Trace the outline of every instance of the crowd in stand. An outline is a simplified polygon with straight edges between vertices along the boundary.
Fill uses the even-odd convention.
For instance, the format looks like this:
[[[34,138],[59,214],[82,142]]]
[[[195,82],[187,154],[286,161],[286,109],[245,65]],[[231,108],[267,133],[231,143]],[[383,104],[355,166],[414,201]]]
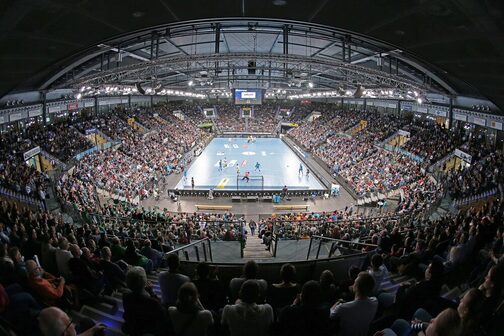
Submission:
[[[278,122],[276,115],[277,106],[272,104],[257,105],[252,108],[251,117],[243,117],[240,111],[240,107],[233,104],[220,104],[215,106],[217,110],[217,117],[215,121],[221,132],[250,132],[273,133]],[[248,123],[248,130],[246,128]],[[247,118],[247,123],[245,120]]]
[[[288,239],[301,239],[316,235],[355,242],[364,241],[373,243],[362,248],[366,259],[348,268],[349,278],[343,280],[329,268],[300,275],[293,264],[284,264],[279,270],[278,282],[260,279],[261,269],[253,260],[245,263],[242,276],[225,281],[216,269],[205,263],[198,264],[194,272],[182,267],[176,254],[164,255],[178,245],[204,238],[238,240],[243,239],[242,217],[228,213],[221,215],[177,213],[132,208],[126,203],[101,205],[99,218],[80,225],[68,224],[55,214],[22,208],[15,203],[0,201],[0,331],[12,329],[20,335],[98,335],[105,327],[84,319],[76,327],[68,314],[86,304],[106,303],[114,307],[118,304],[107,295],[122,292],[124,332],[130,335],[221,335],[413,335],[497,335],[501,330],[504,277],[504,204],[501,198],[436,219],[429,219],[422,210],[438,201],[448,189],[456,199],[503,186],[503,155],[496,152],[482,153],[467,170],[453,172],[447,179],[447,184],[435,182],[421,173],[419,164],[404,155],[373,149],[373,144],[390,136],[393,130],[408,126],[402,121],[370,117],[365,131],[353,137],[359,145],[347,151],[345,139],[334,134],[357,124],[362,119],[358,111],[350,117],[334,112],[325,114],[309,125],[293,131],[293,138],[325,160],[337,155],[336,161],[329,161],[361,196],[401,188],[403,196],[395,212],[402,216],[362,218],[351,208],[329,213],[293,214],[261,219],[256,228],[266,244],[273,233]],[[80,130],[96,126],[109,136],[123,142],[122,147],[84,157],[71,173],[62,177],[57,186],[60,197],[87,213],[96,212],[99,205],[94,186],[129,198],[147,196],[169,166],[172,170],[184,165],[178,162],[183,152],[204,140],[204,135],[191,123],[183,123],[171,115],[172,106],[157,108],[158,118],[141,110],[88,120],[74,126]],[[45,177],[23,163],[21,153],[33,147],[33,141],[8,133],[1,136],[0,182],[18,191],[31,194],[43,188]],[[406,149],[431,161],[449,152],[430,142],[428,133],[416,127]],[[69,142],[68,148],[52,133],[52,148],[46,149],[59,157],[72,157],[80,142]],[[125,120],[131,116],[154,133],[145,136],[129,126]],[[443,288],[448,285],[462,290],[456,299],[448,298]],[[432,136],[439,141],[451,141],[445,130],[437,129]],[[158,279],[160,291],[159,297],[147,279],[147,274]],[[395,284],[392,274],[413,280]],[[328,143],[316,148],[325,137],[330,137]],[[254,235],[255,223],[249,226]]]
[[[73,127],[69,126],[63,122],[62,123],[51,125],[34,124],[26,129],[26,136],[39,145],[50,154],[53,155],[62,161],[66,161],[78,154],[92,147],[93,145],[86,137]]]
[[[117,115],[87,121],[79,125],[80,130],[96,125],[105,135],[122,142],[119,147],[85,156],[75,167],[73,174],[83,184],[90,184],[131,201],[137,198],[142,199],[154,194],[160,180],[165,176],[173,172],[181,172],[187,163],[182,160],[183,154],[192,148],[195,150],[203,148],[206,135],[190,122],[185,122],[172,115],[171,106],[160,106],[149,110],[137,109],[130,111],[118,111]],[[70,184],[65,181],[60,181],[60,197],[66,200],[75,199],[65,187]],[[90,196],[85,196],[83,200],[85,204],[77,205],[85,209],[89,207]],[[128,124],[128,120],[138,122],[142,126]],[[84,185],[84,189],[91,192],[92,187]]]
[[[358,196],[363,196],[373,193],[385,193],[389,191],[398,189],[415,181],[421,177],[420,168],[417,162],[413,161],[403,155],[381,150],[371,156],[352,166],[340,171],[339,173],[355,191]]]
[[[504,159],[502,154],[498,152],[493,152],[477,161],[462,172],[453,172],[448,176],[450,193],[454,199],[459,199],[473,195],[478,195],[484,192],[489,191],[494,188],[502,187],[504,180],[504,174],[503,170],[504,164]]]
[[[429,165],[434,163],[441,159],[456,148],[462,145],[464,137],[461,131],[457,131],[451,132],[432,120],[427,119],[423,121],[414,124],[409,128],[405,129],[410,130],[414,133],[409,140],[404,144],[404,149],[413,154],[422,157],[425,161]]]
[[[122,293],[124,332],[130,335],[178,335],[182,334],[199,335],[363,335],[408,335],[422,331],[427,335],[497,335],[500,329],[499,308],[502,304],[504,280],[504,252],[503,201],[499,200],[434,220],[413,216],[404,221],[375,220],[364,227],[365,235],[371,235],[373,244],[362,249],[367,255],[364,261],[349,267],[347,279],[329,269],[298,274],[295,265],[285,263],[279,270],[278,282],[261,279],[261,267],[251,260],[245,264],[241,275],[225,281],[219,277],[219,270],[201,262],[193,271],[181,266],[177,254],[163,254],[172,248],[153,227],[147,228],[140,225],[120,225],[105,229],[94,224],[72,225],[49,213],[36,213],[5,202],[0,203],[0,317],[11,324],[1,323],[0,327],[13,329],[20,335],[63,335],[70,328],[92,335],[96,335],[106,327],[83,318],[76,327],[67,312],[98,303],[118,304],[108,296],[113,292]],[[329,221],[347,216],[348,212],[315,215],[292,214],[287,219],[325,218]],[[461,288],[461,293],[453,298],[448,296],[445,288],[447,284]],[[333,228],[333,237],[347,238],[346,227]],[[170,217],[174,222],[184,218],[190,223],[196,215],[174,214]],[[147,277],[149,273],[158,279],[160,292],[155,292]],[[131,216],[144,219],[152,214],[140,212]],[[393,283],[400,276],[411,280],[398,284]],[[229,213],[220,219],[233,219]],[[155,272],[161,266],[167,271]]]
[[[24,139],[19,135],[13,132],[0,134],[0,185],[22,194],[37,198],[45,195],[47,175],[41,173],[33,167],[25,163],[23,159],[23,153],[35,147],[34,143],[28,139]]]

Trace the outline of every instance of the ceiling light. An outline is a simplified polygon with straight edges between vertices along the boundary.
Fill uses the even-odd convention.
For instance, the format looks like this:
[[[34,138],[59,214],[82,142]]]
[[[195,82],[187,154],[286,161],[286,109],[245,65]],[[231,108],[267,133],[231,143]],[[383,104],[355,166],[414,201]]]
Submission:
[[[188,83],[189,86],[193,86],[194,84],[194,83],[191,79]]]
[[[309,82],[308,85],[309,88],[313,88],[314,86],[313,82]]]
[[[417,100],[418,104],[422,104],[423,103],[423,99],[420,97],[418,97]]]

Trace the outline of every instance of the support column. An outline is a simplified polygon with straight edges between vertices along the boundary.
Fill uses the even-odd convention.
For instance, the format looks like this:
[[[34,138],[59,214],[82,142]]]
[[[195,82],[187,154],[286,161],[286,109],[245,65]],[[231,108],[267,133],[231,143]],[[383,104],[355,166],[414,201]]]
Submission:
[[[100,114],[99,113],[99,109],[98,98],[96,95],[94,98],[95,114],[96,115]]]
[[[452,129],[453,119],[453,97],[450,97],[449,105],[448,118],[448,129]]]
[[[289,51],[289,32],[288,25],[284,25],[283,28],[283,53],[284,55],[288,55]],[[284,63],[284,77],[287,78],[287,63]]]
[[[220,23],[217,23],[215,27],[215,40],[214,53],[216,54],[220,53],[220,46],[221,28]],[[217,75],[219,71],[219,62],[217,61],[215,61],[215,74]]]
[[[46,91],[43,91],[41,92],[42,108],[43,124],[46,125],[47,123],[47,106],[46,95]]]

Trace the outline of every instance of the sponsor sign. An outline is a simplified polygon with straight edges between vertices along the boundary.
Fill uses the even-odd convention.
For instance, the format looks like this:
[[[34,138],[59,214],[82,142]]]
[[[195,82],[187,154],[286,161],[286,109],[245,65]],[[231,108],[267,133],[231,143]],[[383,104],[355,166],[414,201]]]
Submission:
[[[455,155],[460,158],[464,161],[468,163],[471,163],[472,160],[472,156],[458,149],[455,149]]]
[[[28,115],[29,117],[33,117],[37,116],[42,115],[42,109],[40,108],[36,108],[32,109],[28,111]]]
[[[10,114],[10,122],[19,120],[23,118],[23,114],[21,113],[16,113],[14,114]]]
[[[55,113],[60,111],[61,109],[59,105],[54,105],[56,106],[49,106],[48,108],[48,112],[51,113]]]
[[[503,124],[500,122],[494,121],[490,121],[490,127],[498,130],[503,130]]]
[[[477,125],[484,126],[486,126],[486,120],[482,118],[474,117],[473,119],[473,123]]]
[[[243,91],[245,92],[241,92],[241,98],[244,99],[255,99],[256,97],[256,92],[252,91]]]
[[[67,110],[71,111],[73,110],[77,110],[79,107],[79,105],[76,101],[75,103],[71,103],[67,104]]]
[[[25,161],[36,155],[40,153],[40,151],[41,151],[39,146],[38,146],[29,150],[23,154],[24,159]]]
[[[464,122],[467,121],[467,116],[463,114],[459,113],[455,113],[454,112],[453,117],[455,120],[464,121]]]

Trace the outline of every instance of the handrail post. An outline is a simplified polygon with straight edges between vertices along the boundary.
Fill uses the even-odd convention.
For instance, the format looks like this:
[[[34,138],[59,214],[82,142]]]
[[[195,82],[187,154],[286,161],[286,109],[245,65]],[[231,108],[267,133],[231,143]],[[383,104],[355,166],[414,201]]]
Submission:
[[[309,258],[311,250],[312,245],[313,237],[310,237],[310,240],[308,249],[307,256],[306,260],[309,260]]]
[[[186,261],[189,261],[189,255],[187,251],[188,250],[185,250],[183,251]]]
[[[202,248],[205,262],[207,262],[207,248],[205,244],[205,242],[202,243]]]
[[[209,254],[209,258],[212,263],[213,261],[212,251],[211,244],[211,239],[208,239],[208,244]]]
[[[279,235],[275,235],[275,245],[273,255],[273,257],[276,257],[277,253],[278,239],[279,241],[278,236]]]
[[[244,231],[243,222],[241,222],[240,225],[241,226],[240,231],[241,231],[240,238],[240,257],[243,258],[244,256]]]
[[[194,246],[197,262],[198,261],[199,263],[200,259],[199,254],[199,249],[197,245]]]
[[[328,257],[329,258],[331,258],[333,254],[333,253],[335,250],[335,244],[337,243],[333,242],[331,245],[330,251]]]
[[[316,260],[320,259],[319,258],[319,256],[321,248],[322,243],[322,239],[319,239],[319,244],[316,255]]]

